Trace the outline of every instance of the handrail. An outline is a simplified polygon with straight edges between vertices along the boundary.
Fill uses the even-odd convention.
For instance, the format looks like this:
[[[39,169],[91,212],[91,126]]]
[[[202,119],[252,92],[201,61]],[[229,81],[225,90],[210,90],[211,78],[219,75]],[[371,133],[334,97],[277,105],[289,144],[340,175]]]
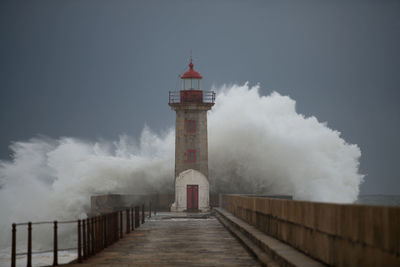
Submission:
[[[49,224],[54,223],[54,221],[41,221],[37,222],[31,222],[32,225]],[[58,221],[58,225],[59,224],[76,223],[78,221],[76,220],[71,220],[67,221]],[[28,222],[24,222],[26,223],[15,223],[16,226],[20,226],[27,225],[30,223]]]
[[[127,234],[139,227],[141,221],[141,224],[145,223],[145,204],[141,205],[142,210],[141,215],[139,211],[140,206],[131,207],[126,209],[90,217],[80,220],[54,221],[43,221],[35,222],[13,223],[12,226],[11,264],[11,267],[16,267],[16,256],[27,255],[27,267],[32,267],[32,254],[36,254],[53,252],[53,266],[58,266],[58,251],[64,251],[77,250],[77,262],[81,263],[85,259],[99,252],[105,248],[123,238],[123,228],[125,228]],[[32,233],[34,225],[42,225],[44,224],[53,224],[53,249],[44,251],[32,251]],[[58,224],[68,224],[70,223],[77,223],[77,247],[60,249],[58,247]],[[28,226],[27,253],[16,253],[16,235],[18,226]],[[151,217],[151,201],[149,204],[149,217]],[[126,220],[124,224],[124,212]]]
[[[215,103],[216,95],[214,91],[191,90],[190,90],[183,90],[179,91],[170,91],[169,94],[169,102],[170,104],[191,103],[202,103],[213,104]]]
[[[52,252],[55,250],[47,250],[45,251],[32,251],[31,253],[32,255],[36,254],[40,254]],[[75,250],[78,248],[76,247],[72,247],[74,248],[70,248],[58,249],[58,251],[70,251]],[[22,256],[27,255],[27,252],[23,252],[19,253],[16,253],[16,256]]]

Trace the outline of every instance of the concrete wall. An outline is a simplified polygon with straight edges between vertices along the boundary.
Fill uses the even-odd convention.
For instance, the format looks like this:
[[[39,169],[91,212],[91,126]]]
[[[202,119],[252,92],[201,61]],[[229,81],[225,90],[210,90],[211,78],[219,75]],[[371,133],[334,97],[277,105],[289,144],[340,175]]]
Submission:
[[[150,200],[152,203],[152,208],[158,211],[170,211],[171,204],[173,203],[175,198],[174,194],[160,194],[138,195],[107,194],[109,195],[101,195],[91,196],[91,214],[95,215],[97,214],[106,213],[123,209],[129,207],[145,203],[146,208]],[[218,194],[210,194],[210,206],[218,206]]]
[[[221,207],[267,234],[289,244],[325,264],[337,266],[400,266],[400,207],[333,204],[287,200],[250,197],[235,195],[224,195],[219,198]]]
[[[96,214],[107,213],[114,211],[116,211],[137,205],[145,204],[147,210],[150,201],[151,201],[153,210],[155,209],[158,211],[169,211],[171,205],[174,200],[174,194],[155,194],[143,195],[135,194],[137,195],[119,194],[110,194],[106,195],[99,195],[91,196],[91,214],[96,215]]]

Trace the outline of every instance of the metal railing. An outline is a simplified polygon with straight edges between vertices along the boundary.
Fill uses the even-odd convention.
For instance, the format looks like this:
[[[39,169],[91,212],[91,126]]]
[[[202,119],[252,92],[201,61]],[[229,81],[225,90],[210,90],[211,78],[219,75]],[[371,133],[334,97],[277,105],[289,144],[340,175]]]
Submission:
[[[169,94],[169,104],[190,103],[206,103],[213,104],[215,103],[216,95],[214,91],[191,90],[190,90],[183,90],[179,91],[170,91]]]
[[[12,223],[11,267],[16,267],[16,256],[27,255],[27,267],[32,267],[32,254],[53,252],[53,266],[58,266],[58,251],[70,251],[77,250],[77,257],[76,261],[79,263],[121,239],[125,228],[127,234],[139,227],[145,223],[145,205],[141,204],[141,214],[140,211],[140,206],[133,207],[118,211],[91,217],[81,220],[59,221],[51,221],[16,223]],[[42,225],[45,224],[53,224],[53,250],[39,251],[32,252],[32,233],[34,225]],[[77,247],[62,249],[58,249],[58,230],[59,224],[74,224],[75,222],[77,226]],[[18,226],[27,226],[27,253],[17,253],[17,243],[16,236]],[[148,215],[150,219],[151,216],[151,203],[150,201]]]

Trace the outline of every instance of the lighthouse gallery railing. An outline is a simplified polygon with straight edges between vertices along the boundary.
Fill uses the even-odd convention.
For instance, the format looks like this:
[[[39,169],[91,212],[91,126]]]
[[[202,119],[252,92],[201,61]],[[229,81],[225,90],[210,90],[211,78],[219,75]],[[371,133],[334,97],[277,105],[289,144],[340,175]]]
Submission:
[[[214,104],[215,102],[216,95],[214,91],[192,90],[183,90],[179,91],[170,91],[169,94],[169,104],[190,103],[205,103]]]

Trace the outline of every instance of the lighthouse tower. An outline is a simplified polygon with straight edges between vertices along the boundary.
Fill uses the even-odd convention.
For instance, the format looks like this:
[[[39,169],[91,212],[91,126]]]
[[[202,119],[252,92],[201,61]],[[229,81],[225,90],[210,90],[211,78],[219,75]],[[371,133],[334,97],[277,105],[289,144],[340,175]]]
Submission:
[[[209,201],[208,155],[207,126],[207,111],[211,109],[214,104],[215,98],[215,93],[211,91],[202,91],[201,84],[202,77],[199,72],[195,71],[192,61],[190,59],[189,69],[180,77],[182,81],[182,90],[169,92],[169,105],[176,113],[176,130],[175,153],[175,201],[171,207],[171,211],[206,211],[210,210]]]

